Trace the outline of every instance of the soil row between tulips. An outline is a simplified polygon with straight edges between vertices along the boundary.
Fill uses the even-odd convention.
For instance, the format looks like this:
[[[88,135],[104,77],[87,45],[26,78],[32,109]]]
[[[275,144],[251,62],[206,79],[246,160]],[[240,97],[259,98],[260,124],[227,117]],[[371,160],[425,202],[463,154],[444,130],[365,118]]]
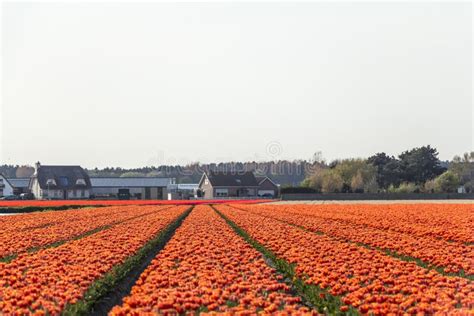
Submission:
[[[328,234],[321,231],[314,231],[307,228],[303,226],[294,224],[290,222],[270,216],[266,216],[280,222],[308,232],[313,233],[319,235],[323,235],[332,239],[345,242],[349,244],[353,244],[367,249],[380,252],[387,256],[404,261],[409,262],[413,262],[418,266],[428,270],[434,270],[444,276],[465,278],[466,279],[472,281],[474,280],[474,274],[467,275],[463,269],[459,273],[446,272],[442,266],[437,266],[418,258],[411,256],[402,254],[390,249],[386,249],[378,247],[373,246],[368,244],[334,236]],[[262,216],[264,216],[232,205],[227,205],[238,210]]]
[[[243,229],[227,217],[213,206],[211,206],[218,215],[222,217],[231,228],[248,243],[263,255],[269,265],[276,269],[278,273],[284,275],[289,284],[297,295],[301,297],[306,304],[315,309],[320,313],[334,315],[359,315],[358,311],[352,307],[345,305],[342,301],[340,297],[330,294],[327,290],[323,289],[316,285],[309,284],[302,278],[296,274],[294,265],[283,259],[278,257],[276,254],[254,239]],[[340,308],[344,306],[347,308],[347,311],[342,312]]]
[[[81,300],[74,304],[67,305],[61,314],[66,316],[73,315],[107,315],[113,307],[122,303],[123,298],[129,295],[133,286],[150,263],[173,236],[176,230],[190,213],[194,206],[191,206],[164,229],[157,234],[156,237],[146,243],[136,254],[129,257],[121,264],[116,266],[102,277],[94,282],[88,289]]]
[[[33,247],[27,249],[23,251],[16,253],[9,254],[3,257],[0,257],[0,262],[8,263],[12,261],[17,258],[19,254],[24,253],[34,253],[39,251],[43,249],[55,248],[60,246],[66,243],[84,238],[100,232],[111,228],[115,226],[126,222],[132,220],[153,214],[156,211],[153,211],[135,216],[119,221],[113,222],[109,224],[101,226],[95,228],[70,238],[60,240],[47,244],[41,246]],[[170,206],[159,210],[161,211],[169,209],[174,206]]]
[[[0,214],[22,214],[36,212],[59,211],[72,210],[76,209],[89,208],[93,207],[94,208],[105,207],[108,205],[63,205],[61,206],[31,206],[9,207],[0,207]]]

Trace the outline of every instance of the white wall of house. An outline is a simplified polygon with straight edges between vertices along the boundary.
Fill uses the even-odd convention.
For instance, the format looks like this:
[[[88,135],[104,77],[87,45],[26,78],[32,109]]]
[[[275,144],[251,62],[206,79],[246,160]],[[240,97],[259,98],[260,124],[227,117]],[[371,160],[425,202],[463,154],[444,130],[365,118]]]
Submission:
[[[74,190],[68,190],[67,193],[67,199],[82,199],[89,198],[90,194],[90,191],[87,189],[76,189]]]
[[[31,192],[35,197],[37,199],[42,199],[42,194],[41,190],[39,186],[39,184],[36,178],[35,177],[32,181],[31,186]]]
[[[0,197],[5,196],[9,196],[13,195],[13,188],[7,180],[3,175],[0,175]]]
[[[31,186],[31,193],[34,194],[36,199],[65,199],[63,198],[70,199],[86,199],[90,197],[90,189],[86,189],[66,190],[66,196],[64,196],[64,191],[56,189],[41,189],[37,180],[33,179]]]

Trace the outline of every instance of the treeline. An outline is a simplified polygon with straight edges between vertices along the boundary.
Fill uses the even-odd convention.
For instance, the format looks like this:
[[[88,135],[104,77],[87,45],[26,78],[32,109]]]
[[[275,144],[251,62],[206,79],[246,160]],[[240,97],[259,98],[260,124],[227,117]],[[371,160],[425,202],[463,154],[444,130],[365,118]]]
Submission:
[[[238,172],[251,171],[258,175],[265,175],[281,185],[284,192],[313,192],[322,193],[345,192],[401,192],[456,192],[460,186],[467,192],[474,192],[474,152],[455,157],[449,162],[443,162],[439,160],[437,150],[429,145],[404,151],[396,157],[383,153],[378,153],[366,159],[349,159],[335,160],[328,163],[318,158],[314,161],[298,160],[290,161],[286,160],[263,162],[235,162],[203,164],[199,163],[184,165],[169,165],[134,168],[115,168],[111,167],[86,170],[91,177],[166,177],[175,178],[178,183],[198,183],[203,173],[210,171],[217,171]],[[0,173],[9,178],[21,178],[31,176],[34,172],[34,167],[27,166],[0,165]]]
[[[292,193],[309,191],[319,193],[364,193],[384,192],[395,193],[414,193],[457,192],[460,185],[465,192],[473,192],[474,160],[474,152],[467,153],[462,156],[457,156],[449,163],[444,163],[439,160],[437,150],[429,146],[424,146],[402,152],[398,157],[390,156],[385,153],[378,153],[366,159],[352,159],[336,160],[328,164],[323,163],[312,171],[302,183],[300,188],[289,188],[284,190]]]
[[[277,183],[289,186],[298,186],[306,177],[308,173],[313,167],[313,163],[303,160],[299,160],[291,161],[284,160],[280,161],[260,162],[233,162],[204,164],[200,163],[189,164],[184,166],[178,165],[167,165],[128,169],[120,168],[108,168],[98,169],[98,168],[87,170],[88,174],[93,177],[166,177],[175,178],[178,183],[198,183],[204,172],[215,171],[238,172],[252,171],[257,175],[265,175],[270,177]]]
[[[34,169],[32,166],[22,165],[0,165],[0,174],[4,175],[7,178],[28,178],[32,175],[34,174]]]

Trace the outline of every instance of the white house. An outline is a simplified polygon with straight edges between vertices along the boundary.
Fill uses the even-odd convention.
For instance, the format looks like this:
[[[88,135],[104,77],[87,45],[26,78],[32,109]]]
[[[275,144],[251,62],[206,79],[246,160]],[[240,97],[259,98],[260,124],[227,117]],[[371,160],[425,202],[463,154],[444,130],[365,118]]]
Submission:
[[[7,179],[7,178],[0,174],[0,197],[9,196],[13,195],[13,187]]]
[[[37,199],[85,199],[89,198],[91,191],[91,184],[89,176],[83,168],[79,166],[60,166],[42,165],[38,162],[35,167],[35,174],[31,177],[31,181],[29,183],[29,189]]]

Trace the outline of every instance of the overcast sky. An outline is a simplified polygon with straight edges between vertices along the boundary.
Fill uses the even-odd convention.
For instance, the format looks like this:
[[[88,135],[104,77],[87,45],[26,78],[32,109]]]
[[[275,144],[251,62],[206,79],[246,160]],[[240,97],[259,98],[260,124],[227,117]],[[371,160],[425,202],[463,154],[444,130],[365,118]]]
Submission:
[[[438,149],[443,160],[473,149],[472,56],[472,9],[470,3],[334,3],[209,3],[205,4],[149,3],[25,3],[4,2],[2,10],[2,91],[0,163],[31,164],[38,160],[45,164],[80,164],[87,167],[119,166],[126,167],[174,163],[295,158],[310,159],[314,152],[321,151],[325,158],[364,157],[382,151],[396,155],[405,149],[430,144]]]

